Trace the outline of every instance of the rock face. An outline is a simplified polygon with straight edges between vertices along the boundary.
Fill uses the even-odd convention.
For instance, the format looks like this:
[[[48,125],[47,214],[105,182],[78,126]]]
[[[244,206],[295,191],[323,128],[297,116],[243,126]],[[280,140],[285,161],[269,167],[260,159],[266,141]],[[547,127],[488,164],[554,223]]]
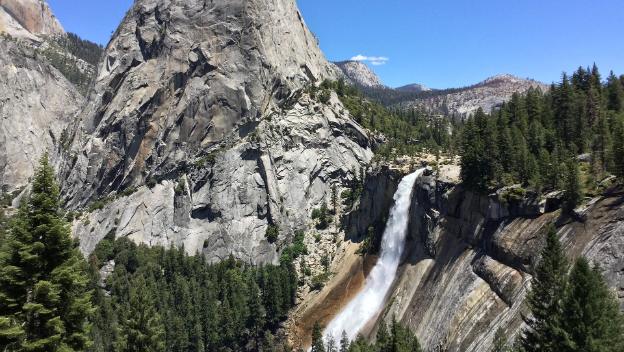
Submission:
[[[559,222],[558,232],[570,258],[586,255],[594,263],[600,265],[609,284],[616,291],[624,310],[624,212],[621,206],[621,193],[593,200],[586,208],[577,210],[585,222],[561,221],[559,211],[545,213],[544,203],[529,193],[517,198],[509,197],[509,189],[489,197],[475,195],[451,184],[436,181],[434,177],[422,177],[416,187],[411,213],[410,233],[412,240],[401,274],[397,279],[390,303],[382,315],[383,319],[390,320],[394,316],[415,331],[425,349],[449,351],[487,351],[491,349],[495,332],[501,327],[511,340],[523,326],[521,314],[526,312],[524,301],[530,282],[532,270],[545,237],[545,229],[550,223]]]
[[[319,103],[309,87],[339,75],[323,56],[301,17],[294,0],[213,1],[187,0],[139,0],[129,12],[107,48],[99,69],[99,76],[75,132],[72,149],[64,168],[64,193],[70,207],[79,208],[97,199],[109,196],[100,208],[75,224],[75,233],[81,240],[83,251],[88,253],[105,234],[110,232],[149,244],[184,245],[189,253],[201,251],[211,259],[218,260],[231,253],[246,261],[267,262],[276,260],[276,245],[267,242],[264,235],[269,224],[280,227],[280,241],[286,240],[293,230],[306,226],[312,209],[329,200],[333,184],[340,190],[372,156],[368,134],[352,120],[335,95],[325,104]]]
[[[65,130],[83,104],[83,98],[76,90],[61,74],[38,55],[31,45],[7,38],[0,38],[0,186],[4,192],[12,192],[26,186],[40,158],[45,152],[49,152],[54,160],[68,140]]]
[[[358,61],[343,61],[341,62],[335,62],[335,64],[342,72],[347,79],[352,83],[358,86],[366,88],[385,88],[385,86],[380,79],[365,63]]]
[[[21,37],[29,37],[28,33],[35,36],[43,35],[46,36],[52,36],[65,34],[64,29],[54,15],[45,0],[0,0],[0,32],[6,32],[12,36]]]
[[[499,106],[504,102],[510,100],[513,93],[524,93],[531,87],[546,91],[550,88],[542,83],[533,80],[523,79],[510,75],[505,74],[496,76],[489,78],[482,82],[472,86],[464,88],[434,91],[420,97],[411,97],[402,102],[397,105],[403,108],[422,108],[433,113],[443,114],[460,118],[464,118],[482,108],[486,113]]]

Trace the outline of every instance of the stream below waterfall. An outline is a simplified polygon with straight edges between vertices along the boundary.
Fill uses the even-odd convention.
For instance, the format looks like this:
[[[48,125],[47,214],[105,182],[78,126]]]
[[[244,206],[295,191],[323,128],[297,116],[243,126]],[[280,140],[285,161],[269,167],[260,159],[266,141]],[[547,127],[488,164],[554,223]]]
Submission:
[[[402,179],[394,196],[394,204],[390,212],[390,216],[383,234],[379,259],[367,278],[363,288],[341,311],[327,326],[323,336],[327,341],[330,337],[339,342],[344,331],[350,340],[354,339],[366,324],[376,317],[381,310],[397,273],[398,267],[403,253],[409,221],[409,214],[412,195],[415,182],[423,174],[424,168],[406,176]]]

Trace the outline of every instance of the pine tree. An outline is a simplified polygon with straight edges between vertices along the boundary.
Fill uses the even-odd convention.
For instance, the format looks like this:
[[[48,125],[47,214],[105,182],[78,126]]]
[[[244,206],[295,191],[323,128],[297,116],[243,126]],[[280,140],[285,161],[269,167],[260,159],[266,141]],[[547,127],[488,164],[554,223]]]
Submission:
[[[349,340],[347,335],[345,331],[343,331],[342,334],[340,342],[340,352],[348,352],[349,348]]]
[[[607,97],[607,109],[617,112],[621,111],[623,107],[624,94],[624,90],[619,79],[615,75],[612,71],[607,80],[607,89],[606,93]]]
[[[263,304],[261,295],[260,290],[255,280],[250,280],[249,299],[249,318],[247,324],[250,331],[251,337],[257,347],[258,343],[258,339],[262,337],[261,335],[266,322],[266,311]]]
[[[325,352],[325,348],[323,338],[322,331],[319,323],[317,321],[314,325],[312,335],[312,339],[311,352]]]
[[[574,153],[576,153],[576,149],[573,145],[577,142],[573,139],[577,134],[575,126],[576,118],[574,112],[574,92],[569,82],[568,76],[565,73],[562,78],[562,83],[557,88],[555,92],[555,116],[560,138],[561,138],[568,149],[574,149]]]
[[[500,327],[496,332],[494,337],[493,346],[491,352],[511,352],[507,342],[507,337],[504,330]]]
[[[333,336],[329,336],[327,340],[326,348],[326,352],[338,352],[338,346],[336,345],[336,341]]]
[[[566,165],[566,180],[565,193],[563,199],[562,211],[567,214],[573,213],[572,212],[580,202],[581,198],[581,188],[580,186],[578,164],[573,160],[569,160]]]
[[[563,294],[566,289],[567,260],[565,256],[554,227],[548,229],[545,248],[541,251],[541,260],[535,271],[531,291],[528,296],[527,301],[532,314],[527,320],[528,328],[522,337],[522,345],[526,352],[559,352],[561,347],[567,338],[563,326],[562,318],[563,312]]]
[[[599,176],[602,176],[609,166],[611,162],[609,152],[612,147],[611,142],[611,137],[607,120],[604,116],[598,117],[598,119],[595,128],[594,137],[592,145],[592,160],[594,172]]]
[[[53,168],[50,166],[47,155],[42,158],[34,179],[30,198],[22,204],[17,215],[10,225],[7,236],[0,251],[0,339],[11,339],[12,350],[42,351],[61,351],[84,350],[91,344],[89,336],[90,325],[86,321],[94,312],[91,302],[91,293],[88,288],[87,263],[72,242],[69,226],[62,216],[59,204],[59,189],[56,183]]]
[[[137,279],[133,280],[130,290],[128,303],[121,312],[120,323],[120,332],[118,341],[116,341],[116,351],[125,352],[160,352],[165,351],[165,335],[164,326],[160,316],[156,310],[152,295],[152,289],[147,286],[144,278],[140,275]]]
[[[380,352],[389,352],[389,346],[391,342],[391,338],[389,335],[386,323],[382,320],[378,329],[376,336],[376,342],[377,350]]]
[[[589,264],[585,258],[580,258],[576,262],[569,279],[569,288],[566,295],[564,315],[564,328],[570,338],[569,351],[578,352],[615,352],[624,350],[624,321],[619,309],[619,305],[614,295],[609,289],[597,268],[591,269]]]
[[[393,318],[391,329],[390,344],[389,342],[387,351],[392,352],[422,352],[422,350],[418,340],[414,334],[410,330],[405,327],[401,325]]]
[[[615,121],[615,127],[613,132],[612,141],[613,146],[612,149],[611,156],[613,163],[613,173],[621,179],[624,178],[624,123],[620,120]]]

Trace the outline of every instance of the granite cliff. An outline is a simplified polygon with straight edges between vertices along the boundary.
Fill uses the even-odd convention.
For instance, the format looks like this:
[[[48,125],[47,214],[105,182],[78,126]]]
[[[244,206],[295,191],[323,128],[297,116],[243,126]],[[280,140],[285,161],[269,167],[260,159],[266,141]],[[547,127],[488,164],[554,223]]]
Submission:
[[[339,190],[354,177],[352,173],[371,161],[372,153],[367,133],[351,119],[335,95],[319,100],[313,87],[325,79],[335,79],[339,73],[324,58],[313,35],[309,32],[293,0],[215,1],[178,1],[140,0],[135,3],[106,49],[89,101],[73,131],[73,142],[63,169],[64,193],[69,206],[77,209],[96,204],[74,227],[84,253],[90,252],[101,238],[110,232],[152,245],[184,245],[189,253],[201,252],[214,261],[232,254],[245,261],[267,262],[276,261],[278,244],[288,240],[294,230],[305,227],[312,210],[328,200],[333,186]],[[281,229],[278,243],[270,243],[264,238],[269,225]]]

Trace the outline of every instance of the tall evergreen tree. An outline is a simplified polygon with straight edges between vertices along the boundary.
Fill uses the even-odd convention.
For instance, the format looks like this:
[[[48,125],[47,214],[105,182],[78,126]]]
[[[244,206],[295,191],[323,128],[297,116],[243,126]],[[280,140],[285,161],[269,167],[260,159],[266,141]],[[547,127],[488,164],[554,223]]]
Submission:
[[[581,201],[581,190],[579,178],[579,171],[577,162],[574,160],[569,160],[566,164],[566,171],[565,190],[562,209],[564,213],[571,213]]]
[[[597,268],[591,269],[589,264],[585,258],[579,258],[570,274],[568,290],[564,306],[564,328],[570,338],[570,342],[566,349],[571,352],[609,352],[624,351],[624,321],[619,309],[619,305],[614,295],[609,289]]]
[[[490,352],[511,352],[511,350],[509,346],[507,341],[507,337],[503,329],[500,328],[496,331],[493,343],[493,347]]]
[[[623,103],[624,97],[624,90],[620,81],[615,75],[612,70],[607,80],[607,93],[606,91],[607,99],[607,109],[617,112],[621,111],[624,105]]]
[[[312,339],[311,352],[325,352],[325,347],[321,328],[319,322],[315,322],[312,333]]]
[[[562,318],[563,312],[563,294],[566,290],[567,261],[556,233],[555,228],[551,226],[548,230],[545,246],[541,253],[541,258],[532,281],[532,289],[528,296],[527,301],[531,311],[531,316],[527,318],[528,328],[522,337],[522,345],[526,352],[560,352],[560,348],[567,339],[567,335],[564,330]]]
[[[349,340],[347,335],[345,331],[343,331],[340,342],[340,352],[348,352],[349,348]]]
[[[140,277],[133,280],[133,284],[130,288],[128,303],[121,312],[119,340],[115,343],[116,351],[123,352],[160,352],[165,351],[165,335],[164,326],[160,316],[155,310],[152,294],[153,288],[148,287],[144,278]]]
[[[612,170],[614,174],[620,178],[624,178],[624,122],[621,120],[617,120],[614,122],[615,126],[613,133],[612,142],[612,149],[611,156],[613,163]]]
[[[59,188],[55,180],[54,170],[50,165],[46,154],[41,160],[33,181],[31,197],[20,208],[9,228],[7,236],[0,251],[0,339],[11,339],[8,351],[83,351],[90,345],[88,317],[94,312],[91,302],[91,293],[88,287],[89,282],[86,262],[72,241],[69,226],[62,216],[59,204]]]

